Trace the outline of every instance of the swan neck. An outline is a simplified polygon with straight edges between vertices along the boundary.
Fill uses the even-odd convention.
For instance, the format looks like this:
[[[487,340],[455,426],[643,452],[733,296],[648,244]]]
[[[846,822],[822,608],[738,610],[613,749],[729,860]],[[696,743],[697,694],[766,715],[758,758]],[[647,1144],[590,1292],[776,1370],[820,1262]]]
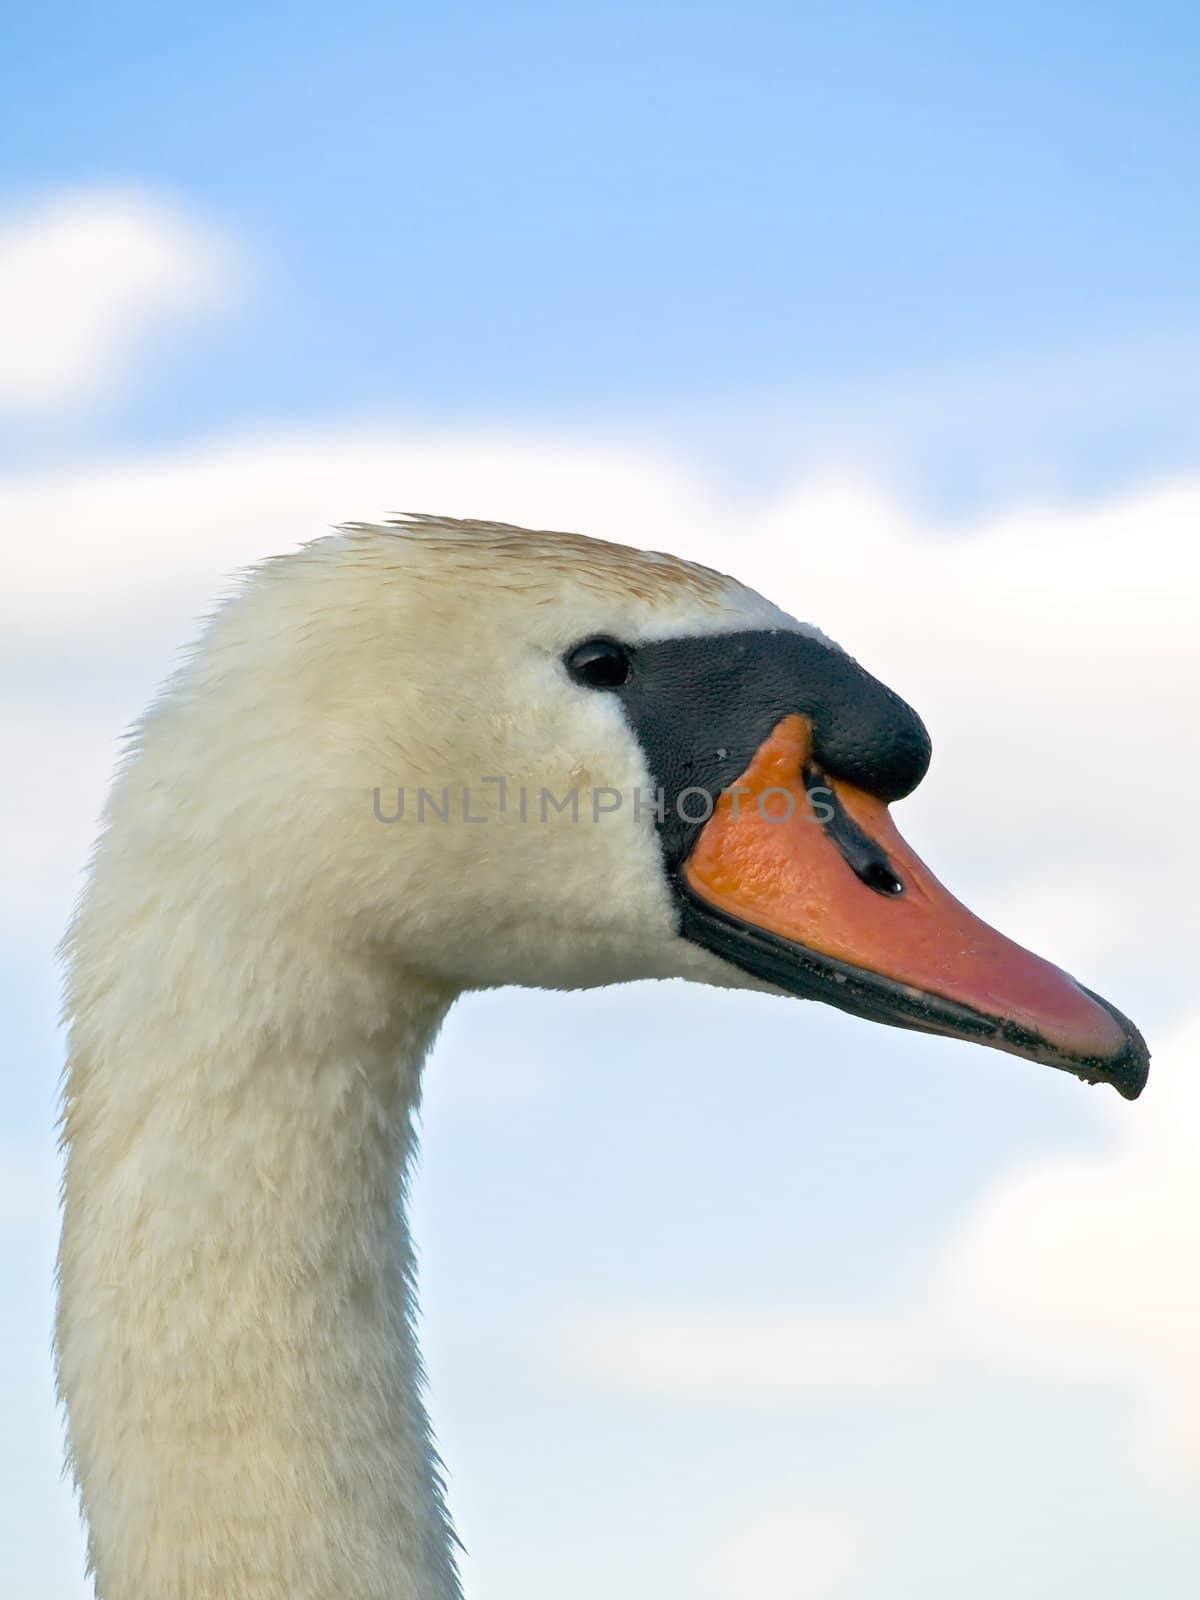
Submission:
[[[254,993],[242,980],[248,962],[164,968],[132,931],[121,963],[89,941],[87,905],[74,937],[71,980],[72,1028],[64,1113],[67,1154],[57,1349],[71,1460],[87,1522],[98,1600],[432,1600],[458,1600],[452,1543],[420,1389],[420,1364],[413,1327],[413,1260],[403,1208],[422,1062],[452,995],[365,955],[336,972],[337,952],[291,951],[291,988],[273,1020],[260,992],[278,977],[259,969]]]

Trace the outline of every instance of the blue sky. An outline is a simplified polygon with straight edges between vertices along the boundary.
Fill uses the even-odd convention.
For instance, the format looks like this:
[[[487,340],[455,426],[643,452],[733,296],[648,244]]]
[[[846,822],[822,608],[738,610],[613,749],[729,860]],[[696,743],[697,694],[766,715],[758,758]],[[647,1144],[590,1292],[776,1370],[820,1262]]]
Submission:
[[[852,446],[865,389],[875,433],[905,413],[890,385],[944,388],[943,425],[960,413],[964,373],[985,385],[1018,371],[997,431],[1001,450],[1045,471],[1052,452],[1036,437],[1010,442],[1014,412],[1039,410],[1048,365],[1091,363],[1089,393],[1057,400],[1067,488],[1089,487],[1117,471],[1173,465],[1196,448],[1198,157],[1193,74],[1200,28],[1192,6],[850,6],[455,7],[211,7],[187,17],[155,7],[26,9],[6,54],[3,178],[15,193],[82,179],[130,177],[183,194],[249,244],[264,265],[259,291],[240,319],[186,346],[94,424],[112,444],[174,438],[271,413],[307,418],[391,408],[424,419],[622,420],[726,454],[748,473],[776,466],[828,411]],[[965,466],[923,435],[944,495],[980,497],[981,441],[971,438]],[[1142,390],[1165,383],[1165,404],[1128,396],[1131,371]],[[765,445],[757,416],[766,396],[777,421]],[[780,440],[779,409],[799,422]]]
[[[0,1333],[0,1413],[16,1419],[0,1468],[0,1589],[39,1600],[85,1594],[69,1496],[59,1480],[47,1347],[54,1218],[55,977],[49,950],[65,918],[117,740],[232,567],[351,518],[410,506],[570,525],[728,566],[834,634],[917,703],[936,733],[937,763],[904,818],[935,867],[985,913],[1117,999],[1161,1046],[1163,1090],[1132,1111],[1002,1057],[880,1030],[818,1008],[663,985],[580,996],[478,996],[452,1016],[431,1070],[416,1205],[433,1399],[476,1600],[684,1595],[694,1600],[926,1600],[1194,1595],[1199,1574],[1200,1390],[1190,1373],[1200,1302],[1176,1263],[1200,1229],[1200,1191],[1180,1128],[1195,1129],[1194,868],[1172,830],[1200,775],[1182,725],[1200,679],[1192,619],[1200,493],[1200,126],[1194,84],[1200,25],[1194,6],[491,8],[50,6],[9,19],[0,79],[0,501],[11,584],[0,602],[6,743],[22,780],[4,795],[7,907],[0,930],[6,1051],[0,1131],[0,1277],[16,1310]],[[664,1341],[697,1376],[689,1388],[655,1356]]]

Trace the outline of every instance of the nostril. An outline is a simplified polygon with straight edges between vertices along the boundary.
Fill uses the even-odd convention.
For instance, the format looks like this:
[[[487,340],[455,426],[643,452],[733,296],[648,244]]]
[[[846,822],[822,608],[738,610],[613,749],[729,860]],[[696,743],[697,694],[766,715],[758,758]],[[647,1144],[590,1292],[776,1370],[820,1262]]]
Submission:
[[[818,767],[810,763],[804,766],[803,782],[810,799],[819,794],[821,807],[827,814],[819,818],[826,833],[856,876],[873,891],[887,897],[898,897],[905,892],[904,882],[896,873],[882,846],[861,828],[846,811],[835,785]]]
[[[864,883],[876,892],[886,896],[897,896],[904,893],[904,884],[885,861],[872,860],[856,868],[857,874]]]

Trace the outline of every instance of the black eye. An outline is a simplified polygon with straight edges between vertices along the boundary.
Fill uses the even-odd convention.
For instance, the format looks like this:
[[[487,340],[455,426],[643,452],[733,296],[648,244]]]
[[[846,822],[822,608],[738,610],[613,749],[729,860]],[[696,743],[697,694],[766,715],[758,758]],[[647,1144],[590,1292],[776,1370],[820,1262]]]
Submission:
[[[624,646],[610,639],[599,638],[586,641],[573,648],[566,656],[565,662],[569,675],[578,683],[594,689],[609,689],[619,687],[628,681],[631,666],[630,653]]]

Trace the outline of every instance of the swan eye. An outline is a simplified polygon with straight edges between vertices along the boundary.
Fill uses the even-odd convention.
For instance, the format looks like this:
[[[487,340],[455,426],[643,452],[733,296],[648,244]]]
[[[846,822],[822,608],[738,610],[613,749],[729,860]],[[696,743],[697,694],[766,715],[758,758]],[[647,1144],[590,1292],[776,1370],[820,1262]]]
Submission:
[[[566,656],[567,671],[574,681],[589,688],[608,689],[619,687],[628,681],[631,668],[630,653],[624,646],[610,639],[599,638],[586,641],[573,648]]]

